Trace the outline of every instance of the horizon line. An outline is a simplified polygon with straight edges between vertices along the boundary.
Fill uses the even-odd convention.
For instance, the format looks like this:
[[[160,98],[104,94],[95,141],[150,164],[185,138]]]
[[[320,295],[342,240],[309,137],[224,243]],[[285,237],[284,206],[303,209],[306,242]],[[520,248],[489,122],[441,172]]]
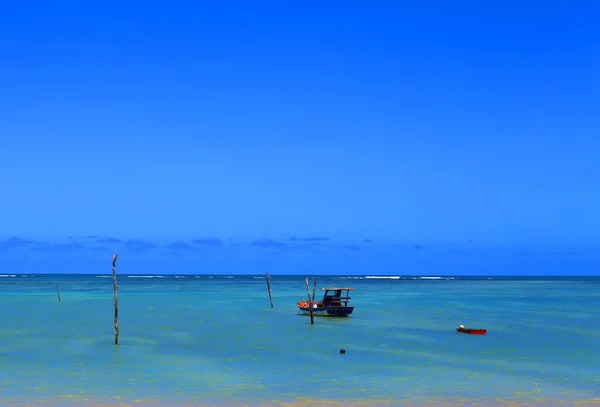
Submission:
[[[423,274],[412,274],[408,273],[402,274],[376,274],[372,273],[366,274],[312,274],[308,273],[302,274],[274,274],[269,271],[269,276],[293,276],[304,277],[306,276],[319,277],[401,277],[406,276],[415,277],[541,277],[564,278],[595,277],[600,277],[600,274],[585,274],[561,275],[557,274],[553,275],[545,274],[433,274],[429,273]],[[251,273],[152,273],[117,273],[117,276],[222,276],[242,276],[265,277],[267,272],[259,274]],[[14,273],[4,273],[0,274],[0,278],[15,276],[111,276],[113,272],[103,273],[30,273],[12,272]]]

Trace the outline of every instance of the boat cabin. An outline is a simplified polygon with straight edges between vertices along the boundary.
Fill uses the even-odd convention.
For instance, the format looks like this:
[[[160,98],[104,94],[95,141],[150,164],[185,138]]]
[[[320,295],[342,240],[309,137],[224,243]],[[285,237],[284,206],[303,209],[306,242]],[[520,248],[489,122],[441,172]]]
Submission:
[[[351,298],[349,294],[354,288],[323,288],[322,291],[324,291],[324,295],[321,303],[323,307],[335,306],[339,307],[340,306],[348,307],[348,303]]]

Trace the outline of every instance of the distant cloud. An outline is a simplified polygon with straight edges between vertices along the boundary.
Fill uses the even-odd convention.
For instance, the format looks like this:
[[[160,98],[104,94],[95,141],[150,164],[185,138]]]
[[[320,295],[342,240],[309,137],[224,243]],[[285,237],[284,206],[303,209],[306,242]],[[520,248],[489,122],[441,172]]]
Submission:
[[[13,236],[1,242],[0,243],[0,250],[24,247],[34,244],[35,242]]]
[[[81,250],[86,248],[84,245],[78,242],[60,243],[36,242],[32,248],[32,250],[39,251],[62,251]]]
[[[532,257],[533,255],[534,254],[528,251],[523,249],[519,249],[515,254],[515,256],[520,257]]]
[[[555,251],[556,252],[549,252],[548,255],[553,256],[572,256],[580,254],[579,252],[575,251],[566,251],[562,252],[558,251],[559,252]]]
[[[192,251],[197,250],[197,248],[187,243],[179,241],[175,242],[173,242],[166,246],[165,247],[172,250],[183,251]]]
[[[243,241],[231,238],[227,238],[226,241],[229,246],[239,246],[245,244]]]
[[[192,242],[197,245],[212,246],[220,246],[224,243],[223,242],[222,240],[215,237],[209,236],[211,237],[206,237],[193,240]]]
[[[300,243],[292,245],[290,245],[290,248],[295,250],[308,249],[315,249],[317,248],[314,243],[303,242],[305,243]],[[319,244],[320,243],[315,244],[318,246]]]
[[[104,245],[105,244],[116,244],[121,243],[124,241],[122,239],[113,237],[105,237],[94,235],[89,235],[82,238],[81,237],[81,241],[85,243],[96,244]]]
[[[144,241],[137,239],[131,239],[124,242],[123,242],[126,248],[131,251],[143,251],[152,249],[156,247],[156,245],[152,243]]]
[[[110,245],[119,244],[123,245],[128,251],[142,251],[156,248],[155,244],[138,239],[123,240],[118,238],[112,237],[84,236],[78,242],[74,237],[70,237],[64,242],[54,242],[30,240],[14,236],[0,242],[0,250],[4,250],[16,248],[28,248],[34,251],[41,252],[58,252],[80,250],[108,250]]]
[[[40,241],[41,242],[35,242],[31,248],[32,250],[39,251],[51,251],[53,250],[52,247],[54,245],[48,242],[44,242]]]
[[[122,241],[122,239],[111,237],[100,237],[95,239],[95,242],[101,244],[110,244],[121,243]]]
[[[0,243],[0,250],[16,248],[29,248],[34,251],[65,251],[86,249],[85,245],[79,242],[74,241],[70,241],[67,243],[53,243],[42,241],[38,241],[23,239],[14,236],[1,242]],[[68,240],[72,240],[70,237]]]
[[[288,239],[289,241],[310,242],[321,242],[330,241],[330,238],[323,236],[313,236],[315,237],[300,238],[296,237],[292,237]]]
[[[364,239],[363,238],[362,243],[372,243],[373,241],[374,240],[370,239],[366,238],[368,239]]]
[[[265,238],[261,238],[263,239],[258,239],[252,242],[251,245],[256,247],[269,248],[283,248],[288,246],[285,243],[271,239]]]
[[[109,248],[106,246],[90,246],[89,249],[93,251],[109,251]]]
[[[348,245],[344,246],[345,249],[353,251],[357,251],[361,249],[360,248],[358,245]]]
[[[424,248],[425,247],[421,244],[416,244],[412,246],[412,250],[417,251],[423,250]]]

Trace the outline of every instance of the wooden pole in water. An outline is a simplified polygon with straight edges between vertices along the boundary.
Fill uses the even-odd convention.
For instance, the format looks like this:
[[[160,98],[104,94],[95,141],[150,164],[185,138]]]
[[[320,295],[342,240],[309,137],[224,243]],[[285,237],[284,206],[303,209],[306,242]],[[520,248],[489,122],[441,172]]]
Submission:
[[[60,303],[61,301],[61,299],[59,289],[58,282],[56,285],[58,300]]]
[[[268,272],[266,274],[266,280],[268,291],[270,302],[271,308],[274,308],[273,304],[271,288],[270,283],[270,276]]]
[[[118,255],[116,252],[113,256],[112,265],[113,278],[114,298],[114,317],[115,339],[115,344],[118,345],[119,343],[119,335],[118,312],[118,289],[117,285],[116,266],[116,262]]]
[[[309,308],[310,318],[311,324],[314,324],[313,303],[313,302],[311,299],[310,285],[309,282],[308,277],[306,277],[306,285],[308,298],[307,300]]]
[[[313,279],[313,286],[312,301],[314,304],[315,299],[317,283],[317,279],[316,275]]]

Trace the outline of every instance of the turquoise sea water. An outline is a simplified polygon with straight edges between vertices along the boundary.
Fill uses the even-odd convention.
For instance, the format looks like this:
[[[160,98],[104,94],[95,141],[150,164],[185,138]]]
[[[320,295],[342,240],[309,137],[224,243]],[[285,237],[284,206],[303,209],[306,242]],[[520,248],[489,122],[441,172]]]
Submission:
[[[427,405],[460,402],[464,405],[482,405],[503,400],[544,406],[559,400],[568,404],[600,397],[600,278],[506,278],[488,277],[466,278],[380,278],[320,276],[318,286],[353,286],[352,301],[356,308],[352,317],[343,319],[320,318],[311,326],[309,317],[300,315],[295,303],[307,295],[303,276],[271,276],[274,309],[270,308],[264,276],[119,276],[120,346],[114,345],[112,276],[1,275],[0,280],[0,405],[90,405],[102,403],[122,403],[144,405],[280,405],[285,402],[313,405],[331,400],[347,406],[359,400],[368,405]],[[487,336],[458,335],[454,328],[459,325],[488,328]],[[57,300],[56,283],[60,288],[61,302]]]

